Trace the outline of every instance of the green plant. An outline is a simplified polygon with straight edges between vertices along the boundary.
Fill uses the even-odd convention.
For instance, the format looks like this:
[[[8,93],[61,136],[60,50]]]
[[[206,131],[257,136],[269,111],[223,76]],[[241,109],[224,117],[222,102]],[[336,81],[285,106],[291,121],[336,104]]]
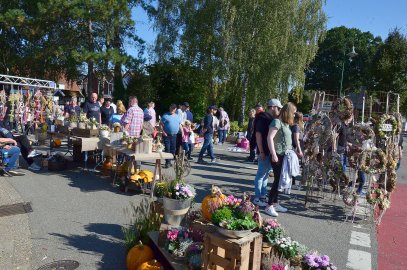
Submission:
[[[238,121],[231,121],[230,124],[230,132],[232,133],[239,132],[239,128]]]
[[[151,231],[155,231],[159,229],[162,220],[159,213],[158,213],[153,209],[151,201],[146,198],[141,201],[139,205],[135,205],[134,203],[130,202],[130,209],[127,208],[124,210],[126,215],[130,215],[130,225],[121,228],[124,236],[124,240],[126,247],[128,250],[137,244],[140,240],[144,243],[149,243],[149,238],[147,233]]]
[[[167,182],[159,182],[155,184],[154,191],[154,195],[159,198],[162,198],[164,195],[167,189]]]
[[[257,224],[253,219],[251,215],[247,215],[242,218],[237,218],[233,217],[229,220],[223,220],[221,224],[222,225],[224,224],[224,226],[221,226],[229,230],[250,230],[256,228],[257,228],[258,225]]]
[[[217,225],[218,225],[224,220],[230,220],[233,216],[233,210],[226,206],[224,206],[214,211],[214,213],[212,215],[212,222]]]

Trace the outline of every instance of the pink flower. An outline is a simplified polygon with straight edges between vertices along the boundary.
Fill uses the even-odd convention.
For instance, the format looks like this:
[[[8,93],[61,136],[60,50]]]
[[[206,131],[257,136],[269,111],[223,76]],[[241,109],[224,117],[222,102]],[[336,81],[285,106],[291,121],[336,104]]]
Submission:
[[[167,235],[167,239],[171,241],[175,241],[178,237],[179,230],[178,232],[178,230],[171,230],[173,231],[168,231]]]

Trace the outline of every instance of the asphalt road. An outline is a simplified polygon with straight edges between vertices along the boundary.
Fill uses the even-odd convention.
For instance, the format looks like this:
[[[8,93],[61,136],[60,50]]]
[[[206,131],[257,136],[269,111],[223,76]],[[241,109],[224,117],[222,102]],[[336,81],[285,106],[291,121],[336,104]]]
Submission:
[[[69,259],[80,262],[80,269],[125,269],[125,250],[122,239],[121,227],[130,221],[123,210],[133,202],[140,201],[144,195],[126,194],[111,186],[110,179],[91,173],[85,173],[79,167],[72,170],[53,173],[44,170],[38,174],[30,172],[24,177],[15,177],[8,179],[24,200],[32,203],[33,211],[29,215],[32,243],[32,265],[34,270],[51,261]],[[285,195],[281,196],[281,203],[289,209],[288,213],[282,214],[277,218],[293,238],[311,249],[330,256],[339,269],[377,269],[377,245],[375,227],[357,217],[356,223],[344,222],[346,213],[342,200],[333,201],[331,197],[315,200],[308,208],[304,208],[304,191],[294,191],[291,196]],[[218,164],[202,165],[193,163],[193,170],[187,180],[194,184],[198,192],[198,203],[208,193],[212,184],[221,186],[225,194],[241,195],[245,191],[253,192],[253,181],[257,166],[242,163],[247,154],[227,152],[226,148],[231,145],[215,146],[215,153],[221,159]],[[353,250],[362,252],[369,261],[361,260],[362,268],[355,268],[355,255],[357,261],[359,254]],[[370,239],[367,245],[360,237],[359,232]],[[404,160],[402,171],[407,171]]]

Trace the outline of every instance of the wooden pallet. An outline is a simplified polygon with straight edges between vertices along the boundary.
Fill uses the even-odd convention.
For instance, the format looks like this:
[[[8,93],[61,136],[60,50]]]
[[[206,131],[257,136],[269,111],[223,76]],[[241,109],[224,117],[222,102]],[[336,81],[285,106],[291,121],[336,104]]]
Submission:
[[[221,270],[219,269],[236,270],[256,270],[260,269],[261,265],[262,239],[262,235],[255,232],[248,235],[242,238],[236,239],[230,239],[217,233],[218,232],[210,233],[211,232],[205,234],[204,243],[204,250],[203,254],[204,264],[204,269]]]

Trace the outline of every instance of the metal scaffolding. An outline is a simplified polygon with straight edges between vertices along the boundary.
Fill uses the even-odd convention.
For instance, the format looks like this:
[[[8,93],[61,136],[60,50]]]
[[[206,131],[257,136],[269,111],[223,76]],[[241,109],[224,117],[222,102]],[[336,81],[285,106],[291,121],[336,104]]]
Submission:
[[[51,89],[55,90],[56,88],[56,83],[52,81],[43,80],[37,79],[20,77],[7,75],[0,74],[0,84],[6,84],[11,85],[24,86],[42,88]]]

